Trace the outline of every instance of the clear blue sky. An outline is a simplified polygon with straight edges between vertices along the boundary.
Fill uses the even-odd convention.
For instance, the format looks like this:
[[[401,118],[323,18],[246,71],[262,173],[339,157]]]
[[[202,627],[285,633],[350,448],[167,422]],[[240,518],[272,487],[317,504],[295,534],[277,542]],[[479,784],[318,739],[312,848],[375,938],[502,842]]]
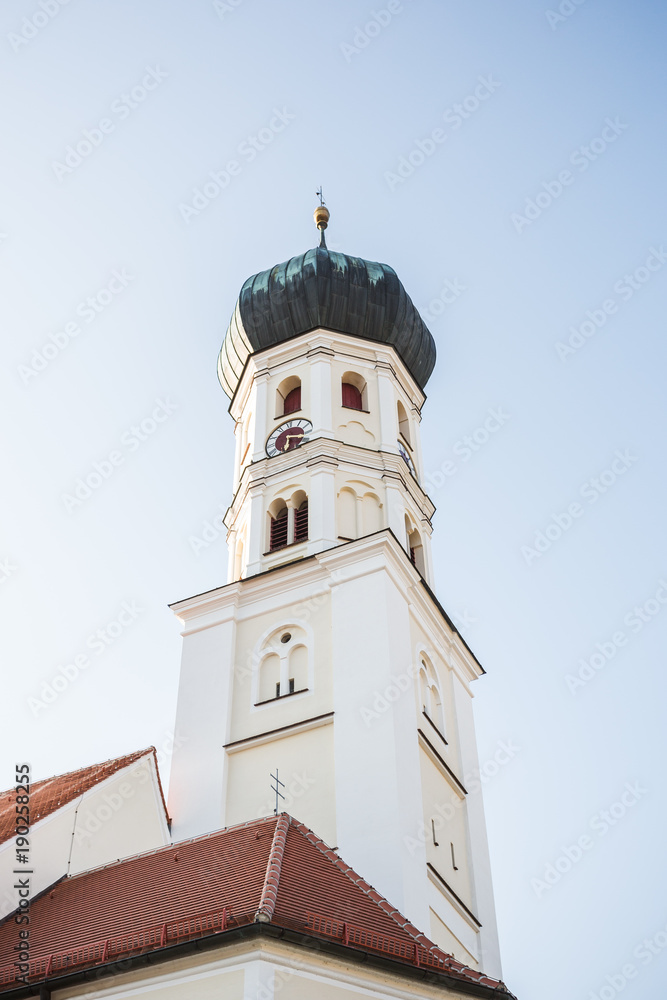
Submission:
[[[533,0],[274,2],[258,0],[100,0],[96,3],[5,0],[0,11],[3,158],[0,221],[3,440],[0,536],[0,602],[3,678],[12,697],[2,700],[3,788],[11,783],[13,760],[31,759],[36,776],[46,776],[155,743],[168,769],[181,641],[167,602],[212,588],[225,580],[226,551],[222,535],[196,554],[191,541],[226,508],[230,494],[234,436],[215,370],[216,354],[244,278],[314,245],[314,191],[321,182],[331,213],[331,246],[392,265],[428,321],[440,352],[421,426],[436,513],[434,543],[438,595],[489,672],[475,687],[480,760],[489,762],[503,739],[520,749],[484,786],[505,977],[520,999],[608,997],[654,1000],[667,981],[664,833],[665,822],[664,735],[667,552],[664,541],[665,311],[667,224],[664,194],[665,7],[657,2],[597,0],[548,4]],[[51,706],[35,715],[27,702],[67,664],[86,652],[90,663]],[[99,463],[108,476],[82,503],[62,499]],[[93,650],[87,638],[116,620],[127,604],[112,644]],[[143,440],[131,429],[156,410],[163,419]]]

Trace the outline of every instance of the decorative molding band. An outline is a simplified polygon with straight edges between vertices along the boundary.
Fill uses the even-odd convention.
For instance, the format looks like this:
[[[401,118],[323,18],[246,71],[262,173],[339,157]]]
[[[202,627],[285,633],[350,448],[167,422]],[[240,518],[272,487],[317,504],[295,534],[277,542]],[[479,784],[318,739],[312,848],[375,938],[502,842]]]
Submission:
[[[323,715],[275,729],[252,737],[244,738],[222,746],[228,755],[266,744],[273,741],[276,737],[281,738],[288,735],[295,735],[332,724],[334,715],[333,711]]]
[[[421,745],[425,744],[424,748],[432,759],[435,758],[434,763],[438,766],[440,770],[444,770],[445,774],[444,776],[454,783],[456,790],[464,796],[468,794],[466,789],[462,783],[457,777],[452,770],[421,729],[417,729]]]
[[[427,863],[428,874],[431,881],[439,888],[454,907],[460,914],[473,928],[476,931],[482,927],[481,923],[478,919],[454,891],[429,861]]]

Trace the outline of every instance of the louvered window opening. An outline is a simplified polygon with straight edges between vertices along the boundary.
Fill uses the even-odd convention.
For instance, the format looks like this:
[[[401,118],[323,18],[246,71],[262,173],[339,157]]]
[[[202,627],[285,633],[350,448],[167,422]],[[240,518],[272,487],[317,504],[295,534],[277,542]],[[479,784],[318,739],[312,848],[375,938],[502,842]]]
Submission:
[[[288,515],[287,508],[283,508],[276,518],[271,518],[270,535],[270,552],[288,545]]]
[[[288,393],[284,400],[284,407],[283,414],[289,414],[295,412],[301,409],[301,386],[297,386]]]
[[[350,383],[342,383],[342,405],[345,407],[357,410],[363,410],[361,392],[357,387]]]
[[[305,500],[295,512],[295,543],[307,540],[308,536],[308,500]]]

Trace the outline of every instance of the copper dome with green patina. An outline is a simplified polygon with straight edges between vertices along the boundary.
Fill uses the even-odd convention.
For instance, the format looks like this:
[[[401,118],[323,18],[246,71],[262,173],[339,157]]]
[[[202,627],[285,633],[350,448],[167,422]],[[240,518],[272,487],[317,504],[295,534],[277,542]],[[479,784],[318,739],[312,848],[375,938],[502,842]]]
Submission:
[[[390,266],[332,251],[325,246],[320,246],[248,278],[242,288],[219,355],[218,372],[222,387],[229,396],[233,396],[249,356],[320,327],[368,340],[392,345],[420,387],[424,388],[435,364],[436,352],[434,340],[395,272]]]

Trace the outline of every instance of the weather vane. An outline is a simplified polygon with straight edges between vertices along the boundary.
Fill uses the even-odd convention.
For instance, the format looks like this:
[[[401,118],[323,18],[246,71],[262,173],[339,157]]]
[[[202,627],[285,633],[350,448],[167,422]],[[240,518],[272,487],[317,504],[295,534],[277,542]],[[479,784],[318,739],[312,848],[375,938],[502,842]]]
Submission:
[[[320,206],[324,206],[325,204],[323,197],[322,186],[320,186],[320,188],[316,191],[316,195],[319,197],[320,201]]]
[[[271,784],[271,789],[275,792],[276,798],[276,803],[274,811],[274,815],[278,815],[279,798],[284,800],[284,796],[282,794],[279,790],[279,787],[285,787],[284,783],[280,781],[278,776],[279,772],[277,767],[275,775],[270,774],[271,779],[276,781],[275,787]]]

